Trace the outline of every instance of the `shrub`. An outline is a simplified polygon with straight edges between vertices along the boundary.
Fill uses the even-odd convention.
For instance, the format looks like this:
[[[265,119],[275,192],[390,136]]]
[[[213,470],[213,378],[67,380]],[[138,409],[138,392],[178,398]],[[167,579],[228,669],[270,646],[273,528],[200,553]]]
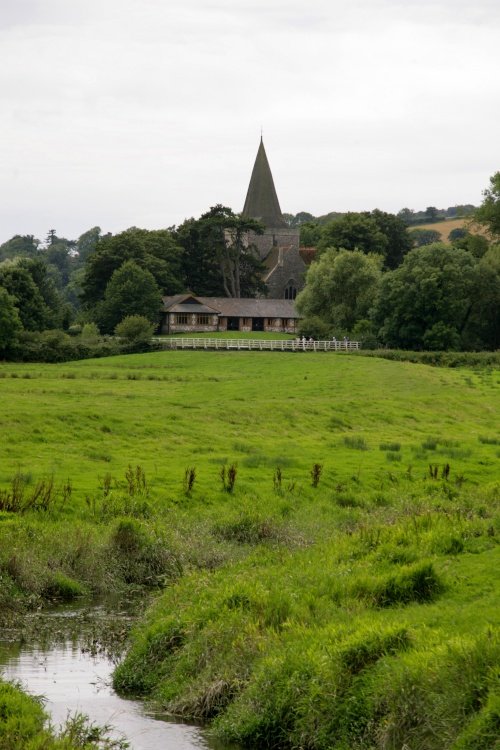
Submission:
[[[144,526],[137,520],[130,518],[125,518],[118,521],[111,536],[110,545],[110,551],[114,556],[120,577],[128,584],[132,583],[147,586],[162,586],[167,578],[175,578],[181,573],[181,565],[176,555],[170,550],[162,539],[149,534]]]
[[[124,318],[115,328],[115,334],[127,343],[135,345],[150,343],[155,328],[155,324],[151,323],[146,317],[139,315],[132,315]]]
[[[93,322],[90,322],[83,325],[81,332],[81,338],[84,343],[89,344],[94,344],[98,341],[100,334],[97,324]]]

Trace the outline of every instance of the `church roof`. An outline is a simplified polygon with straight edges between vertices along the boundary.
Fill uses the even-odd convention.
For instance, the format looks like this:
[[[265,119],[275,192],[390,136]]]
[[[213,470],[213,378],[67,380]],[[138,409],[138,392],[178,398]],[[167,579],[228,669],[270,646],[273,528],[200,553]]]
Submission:
[[[282,215],[269,164],[261,136],[260,143],[252,173],[248,190],[242,214],[248,217],[260,220],[265,226],[270,228],[287,227],[286,223]]]

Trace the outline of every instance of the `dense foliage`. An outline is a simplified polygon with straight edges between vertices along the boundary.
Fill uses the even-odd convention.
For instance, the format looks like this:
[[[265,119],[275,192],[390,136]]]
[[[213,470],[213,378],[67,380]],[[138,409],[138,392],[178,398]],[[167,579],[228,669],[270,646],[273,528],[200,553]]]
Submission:
[[[317,246],[317,255],[307,272],[305,289],[297,296],[297,307],[301,315],[300,333],[318,338],[347,337],[361,341],[365,348],[384,346],[413,350],[496,350],[500,345],[500,230],[500,173],[496,173],[491,179],[481,207],[463,206],[441,211],[431,206],[419,214],[404,208],[397,216],[378,211],[330,215],[317,219],[306,213],[286,217],[290,226],[300,226],[303,244]],[[448,233],[448,243],[441,242],[441,233],[431,228],[414,228],[420,221],[435,222],[445,217],[469,216],[471,221],[464,227],[456,227]],[[365,271],[359,254],[365,254]]]
[[[492,176],[481,206],[474,213],[471,205],[440,210],[430,206],[423,213],[403,209],[397,216],[380,210],[329,214],[318,218],[307,212],[284,216],[290,226],[300,226],[302,244],[316,249],[315,258],[306,275],[306,285],[296,302],[303,319],[300,334],[318,338],[347,337],[361,341],[364,347],[386,346],[422,350],[494,350],[500,346],[500,172]],[[251,238],[263,232],[261,223],[236,214],[228,207],[218,204],[196,219],[190,218],[177,227],[152,231],[133,227],[115,235],[102,235],[99,227],[91,228],[76,240],[69,240],[50,230],[43,244],[32,235],[17,235],[0,246],[0,318],[2,322],[0,357],[32,359],[37,334],[56,329],[77,335],[85,324],[96,324],[99,335],[111,335],[124,317],[140,315],[158,326],[162,296],[188,291],[203,296],[252,297],[266,295],[265,270]],[[437,240],[443,235],[432,228],[414,228],[421,220],[432,223],[444,217],[470,216],[467,226],[455,226],[448,234],[446,246]],[[63,342],[62,334],[45,340]],[[65,346],[58,346],[57,362]],[[51,359],[48,350],[43,359]]]

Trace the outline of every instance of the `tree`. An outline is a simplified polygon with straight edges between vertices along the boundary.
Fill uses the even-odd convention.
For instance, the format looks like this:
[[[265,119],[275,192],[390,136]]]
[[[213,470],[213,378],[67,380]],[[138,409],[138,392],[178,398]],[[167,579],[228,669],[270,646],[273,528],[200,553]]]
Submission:
[[[94,252],[101,237],[101,228],[97,226],[88,230],[81,235],[76,242],[75,249],[77,252],[77,261],[78,265],[83,265],[86,261],[90,254]]]
[[[64,303],[62,298],[51,275],[49,266],[42,257],[37,257],[32,259],[24,258],[19,260],[18,265],[28,271],[40,292],[46,306],[48,313],[46,328],[58,328],[68,323],[68,310]]]
[[[30,271],[34,270],[28,265],[33,261],[22,259],[17,261],[5,263],[0,266],[0,284],[15,300],[15,304],[18,310],[20,319],[24,329],[31,331],[41,331],[45,329],[57,327],[56,312],[48,306],[39,286]],[[37,282],[41,279],[37,275]]]
[[[322,235],[322,227],[317,223],[311,222],[307,222],[300,225],[300,245],[307,247],[316,247]]]
[[[469,349],[486,349],[494,351],[500,349],[500,245],[494,245],[478,260],[475,268],[471,311],[462,335],[464,346]]]
[[[348,250],[359,250],[365,253],[373,253],[384,255],[388,244],[387,238],[381,231],[376,222],[364,213],[349,212],[341,218],[330,222],[324,226],[321,238],[317,245],[319,253],[328,248],[340,248]]]
[[[404,222],[407,227],[414,223],[415,219],[415,212],[411,209],[406,207],[397,212],[397,217]]]
[[[213,254],[209,252],[205,238],[205,228],[199,219],[189,218],[176,229],[176,239],[183,249],[182,260],[182,273],[185,283],[185,288],[200,296],[224,296],[223,280],[220,271],[219,264]]]
[[[182,250],[171,230],[148,230],[132,228],[116,235],[109,235],[99,238],[94,251],[88,254],[82,286],[82,298],[85,305],[89,308],[103,300],[106,287],[112,276],[126,261],[132,260],[143,269],[151,273],[162,294],[174,294],[184,290],[181,266]]]
[[[393,269],[399,266],[405,256],[412,249],[412,243],[405,221],[391,213],[384,212],[377,209],[366,215],[374,220],[380,230],[387,239],[387,244],[384,256],[384,266],[389,269]]]
[[[490,246],[490,244],[485,236],[466,232],[465,236],[453,240],[452,243],[454,247],[460,248],[465,250],[475,257],[480,258],[486,254]],[[451,238],[451,231],[450,233],[450,240]]]
[[[22,330],[22,326],[18,311],[16,307],[16,302],[15,298],[8,294],[7,290],[0,286],[0,355],[5,355],[12,346],[16,342],[18,333]]]
[[[412,242],[412,246],[419,247],[436,243],[441,241],[441,235],[438,231],[434,230],[418,228],[414,228],[409,231],[409,234]]]
[[[48,233],[45,241],[48,246],[52,245],[56,242],[58,241],[58,240],[55,229],[51,229],[47,231],[49,232]]]
[[[321,253],[326,247],[341,248],[351,250],[357,249],[365,253],[373,253],[383,255],[385,268],[395,268],[400,264],[405,254],[411,249],[412,245],[405,222],[396,216],[377,209],[371,212],[349,213],[325,225],[322,230],[321,238],[317,245],[318,249]]]
[[[253,296],[266,290],[261,278],[265,269],[259,258],[249,237],[250,233],[262,234],[264,229],[261,223],[253,219],[236,215],[230,208],[217,204],[197,220],[191,219],[179,228],[178,237],[185,250],[184,263],[187,286],[200,295],[200,289],[215,288],[222,289],[222,294],[229,297]],[[204,279],[200,273],[200,267],[208,273]]]
[[[494,174],[490,179],[490,187],[483,191],[483,200],[481,206],[474,212],[474,220],[478,223],[486,226],[490,234],[496,238],[500,238],[500,171]]]
[[[24,236],[16,235],[0,246],[0,261],[7,259],[12,259],[18,257],[33,257],[36,255],[38,246],[41,242],[37,239],[35,239],[33,235],[26,235]]]
[[[106,288],[103,302],[95,307],[95,317],[101,331],[105,333],[112,333],[118,323],[128,316],[141,315],[157,326],[161,303],[161,294],[154,277],[149,271],[142,268],[134,261],[129,260],[114,272]]]
[[[312,263],[307,272],[305,288],[299,293],[296,302],[297,308],[306,321],[313,317],[318,318],[329,326],[331,332],[340,335],[349,334],[359,320],[368,318],[376,296],[381,276],[381,261],[379,257],[366,255],[360,251],[336,250],[325,250],[318,260]]]
[[[400,267],[385,274],[382,280],[374,316],[379,328],[379,336],[389,346],[416,350],[438,345],[442,348],[460,348],[462,337],[473,308],[476,260],[467,252],[441,243],[415,248],[408,253]]]
[[[434,222],[438,220],[439,218],[439,211],[436,207],[432,206],[430,206],[426,208],[425,212],[425,216],[426,220],[430,222]]]

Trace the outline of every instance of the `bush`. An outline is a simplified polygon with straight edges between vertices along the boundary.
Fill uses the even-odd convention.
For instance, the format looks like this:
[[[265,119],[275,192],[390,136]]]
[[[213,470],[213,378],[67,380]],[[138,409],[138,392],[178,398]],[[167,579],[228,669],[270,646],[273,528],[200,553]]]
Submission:
[[[100,335],[99,329],[97,325],[92,322],[85,323],[81,331],[81,338],[84,343],[91,345],[97,343]]]
[[[180,563],[176,556],[170,551],[163,540],[150,534],[140,522],[131,518],[125,518],[118,521],[112,534],[110,551],[114,555],[120,577],[128,584],[137,584],[145,586],[160,586],[164,584],[166,578],[176,578],[181,572]]]
[[[326,323],[320,318],[317,316],[309,316],[300,321],[298,332],[300,336],[312,337],[316,340],[330,340],[332,333],[332,329],[330,324]]]
[[[150,341],[155,329],[155,324],[151,323],[146,317],[138,315],[132,315],[124,318],[115,328],[115,334],[126,342],[133,345],[148,343]]]

